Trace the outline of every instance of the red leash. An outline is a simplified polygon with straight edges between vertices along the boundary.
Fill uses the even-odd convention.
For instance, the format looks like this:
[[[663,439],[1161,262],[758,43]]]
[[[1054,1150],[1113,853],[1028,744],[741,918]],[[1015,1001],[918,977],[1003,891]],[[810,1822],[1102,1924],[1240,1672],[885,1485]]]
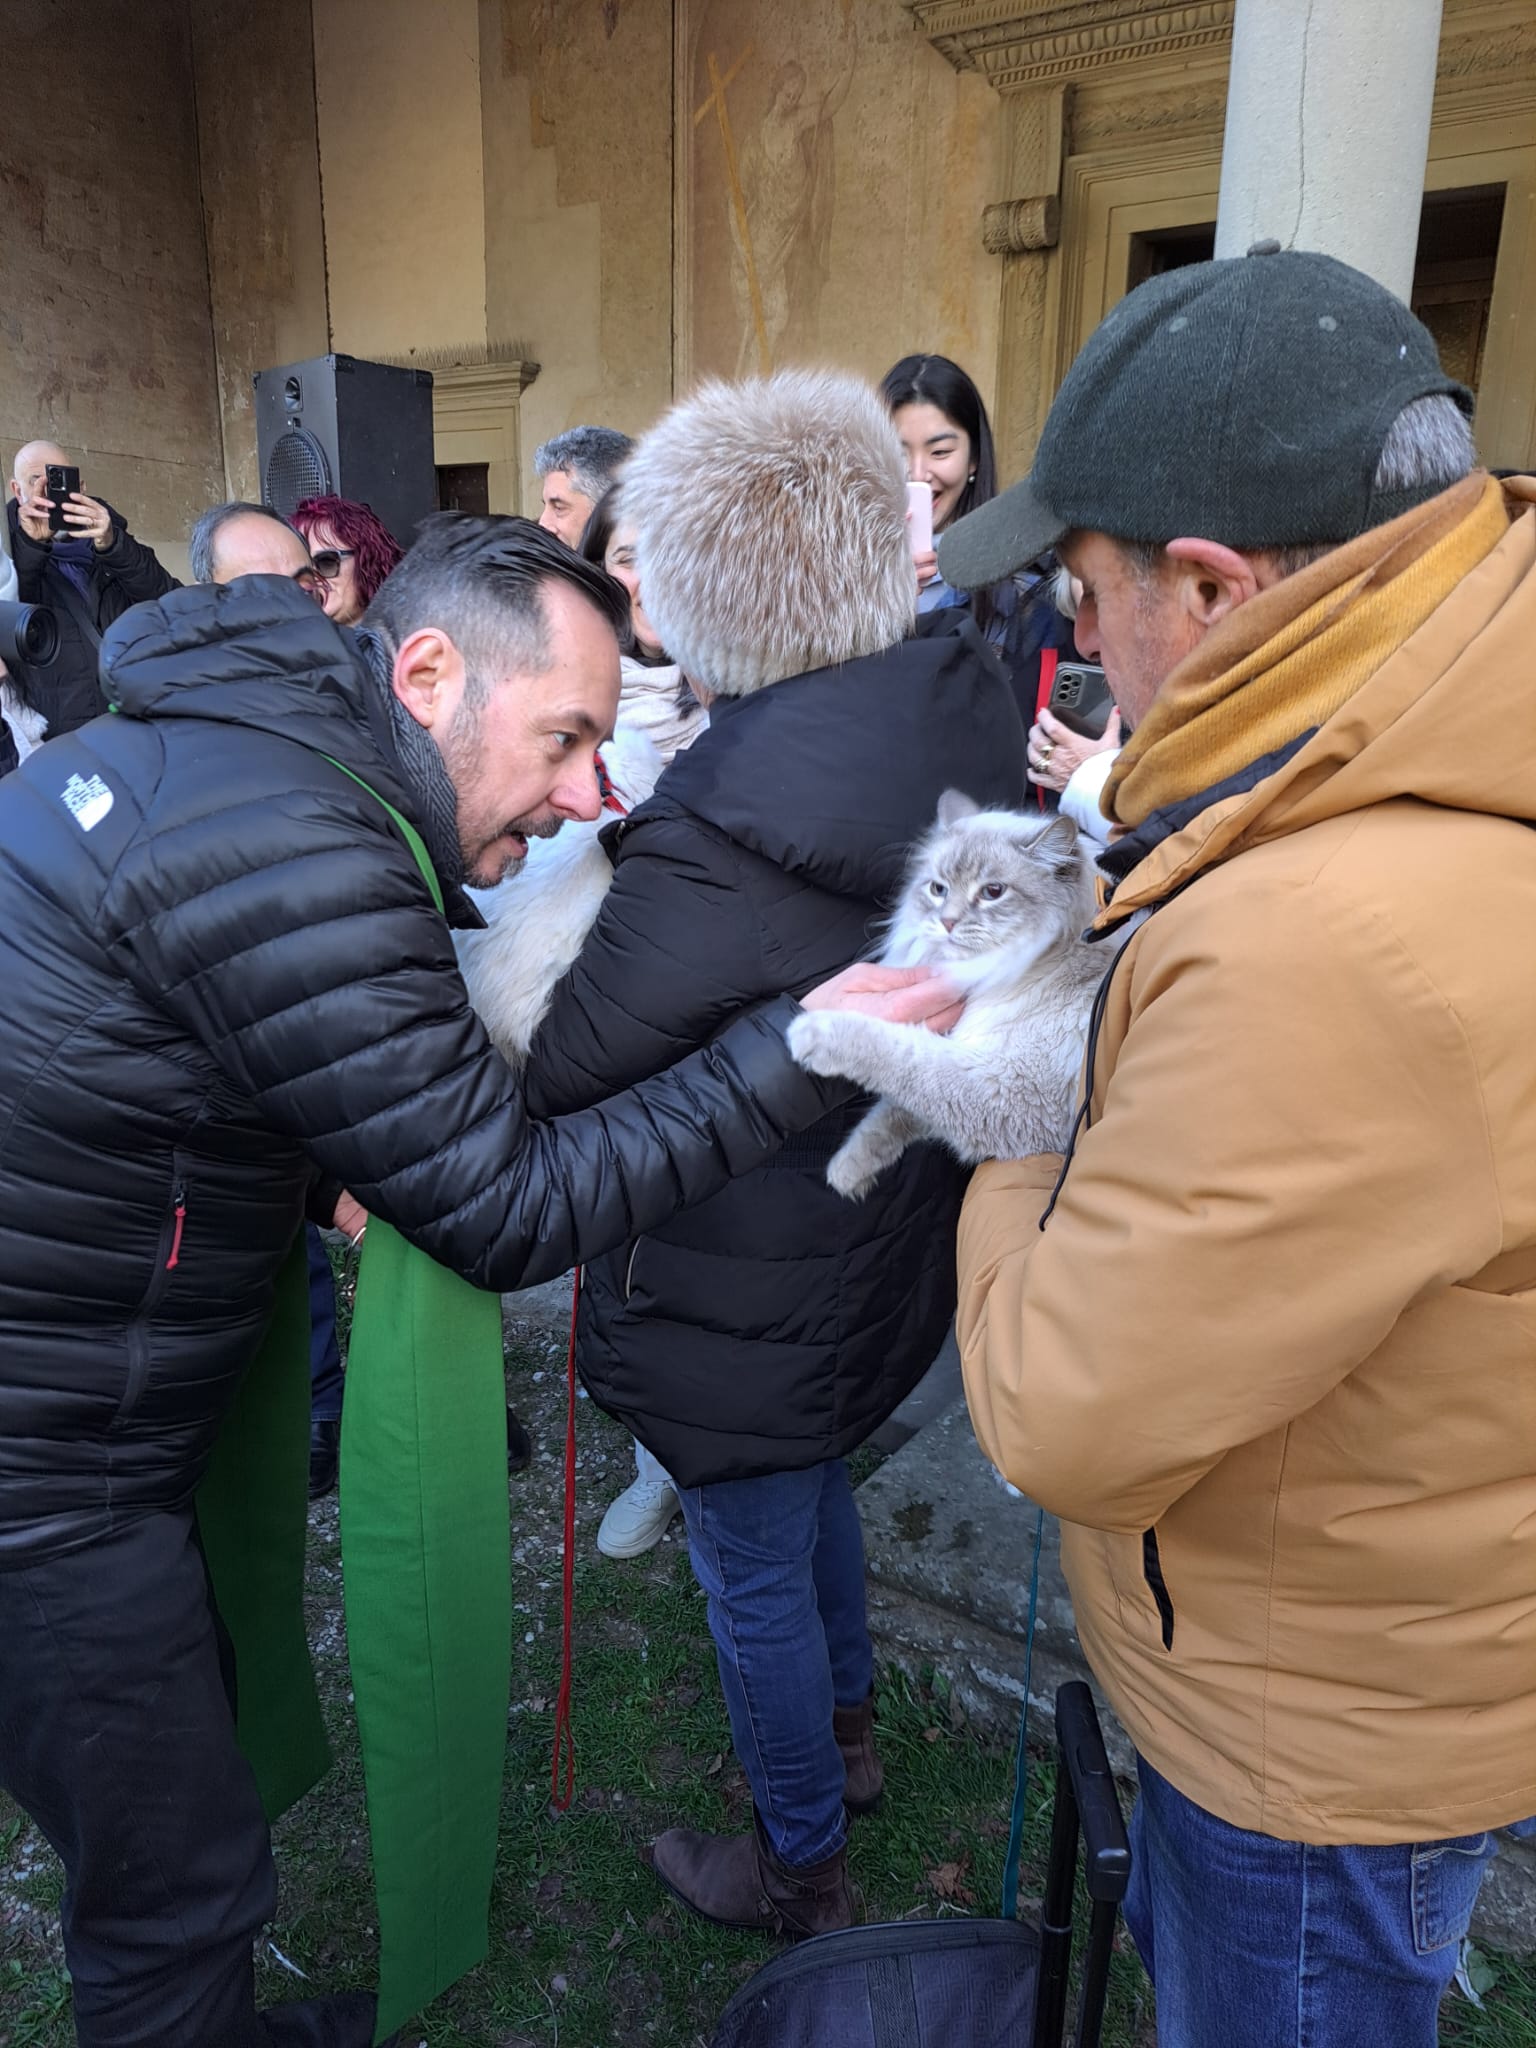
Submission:
[[[1041,650],[1034,722],[1038,722],[1044,710],[1048,708],[1059,659],[1059,650],[1049,648]],[[1035,785],[1035,794],[1038,808],[1043,811],[1047,806],[1045,788],[1041,785]]]
[[[551,1779],[552,1803],[561,1812],[569,1809],[574,1793],[575,1746],[571,1710],[574,1616],[577,1374],[576,1369],[577,1326],[582,1275],[580,1266],[575,1270],[567,1366],[567,1421],[565,1461],[562,1642],[561,1673],[556,1705]],[[627,807],[615,790],[599,753],[597,771],[602,808],[627,816]]]
[[[581,1268],[575,1271],[567,1369],[567,1422],[565,1464],[562,1654],[560,1681],[556,1704],[554,1746],[552,1761],[552,1804],[562,1812],[570,1807],[574,1791],[575,1746],[571,1717],[575,1539],[576,1420],[577,1404],[576,1337],[581,1284]]]

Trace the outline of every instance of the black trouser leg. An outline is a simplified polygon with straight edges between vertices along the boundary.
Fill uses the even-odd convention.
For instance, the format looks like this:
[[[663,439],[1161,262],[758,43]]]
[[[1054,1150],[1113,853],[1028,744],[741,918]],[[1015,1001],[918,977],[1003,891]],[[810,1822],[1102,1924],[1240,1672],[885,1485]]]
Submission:
[[[63,1928],[80,2048],[240,2048],[273,2039],[254,2011],[252,1942],[276,1903],[267,1828],[251,1772],[238,1750],[221,1672],[206,1576],[188,1513],[145,1516],[109,1539],[27,1569],[0,1572],[0,1782],[40,1826],[66,1867]],[[276,2038],[327,2039],[320,2026]],[[329,2036],[339,2043],[371,2038],[359,2029]]]

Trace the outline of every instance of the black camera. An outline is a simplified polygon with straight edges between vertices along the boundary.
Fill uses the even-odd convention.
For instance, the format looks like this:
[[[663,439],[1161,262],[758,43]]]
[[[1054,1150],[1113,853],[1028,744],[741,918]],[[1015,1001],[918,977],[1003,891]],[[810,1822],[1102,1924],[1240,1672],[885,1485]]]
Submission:
[[[53,612],[43,607],[17,602],[0,602],[0,661],[8,666],[45,667],[55,660],[58,644],[58,630]]]

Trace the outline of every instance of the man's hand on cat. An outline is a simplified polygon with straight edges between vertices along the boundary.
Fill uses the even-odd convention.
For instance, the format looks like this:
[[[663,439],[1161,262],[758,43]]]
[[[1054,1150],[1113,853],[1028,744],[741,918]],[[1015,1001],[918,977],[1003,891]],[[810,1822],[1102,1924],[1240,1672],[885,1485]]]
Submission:
[[[852,1011],[893,1023],[924,1026],[940,1034],[951,1031],[963,1012],[964,1000],[947,980],[925,967],[899,969],[859,962],[801,998],[805,1011]]]

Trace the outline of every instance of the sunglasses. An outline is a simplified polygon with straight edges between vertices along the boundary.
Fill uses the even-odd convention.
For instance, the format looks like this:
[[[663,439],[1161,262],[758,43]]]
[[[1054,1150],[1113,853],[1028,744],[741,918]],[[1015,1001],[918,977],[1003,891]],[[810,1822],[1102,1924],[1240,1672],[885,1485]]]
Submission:
[[[354,550],[322,549],[311,554],[315,570],[326,580],[332,580],[339,574],[343,561],[352,558]]]

